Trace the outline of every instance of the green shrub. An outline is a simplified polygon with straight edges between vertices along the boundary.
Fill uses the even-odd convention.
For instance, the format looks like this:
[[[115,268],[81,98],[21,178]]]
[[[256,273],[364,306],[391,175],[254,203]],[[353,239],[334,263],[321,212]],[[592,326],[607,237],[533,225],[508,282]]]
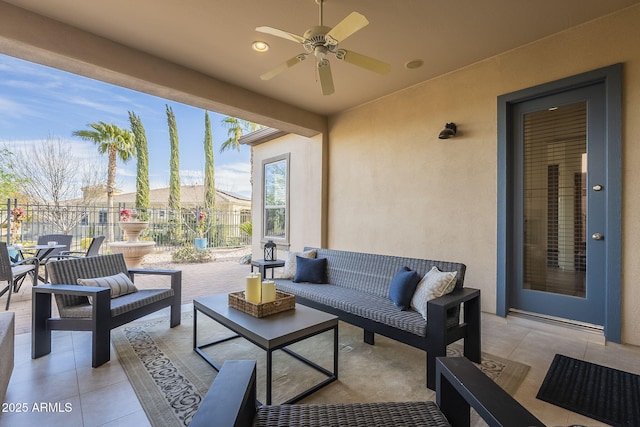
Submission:
[[[193,246],[186,246],[180,248],[176,250],[172,253],[172,261],[178,263],[201,263],[210,262],[214,260],[213,252],[209,249],[198,249]]]
[[[85,251],[88,249],[89,245],[93,239],[92,237],[81,238],[81,248],[84,252]]]

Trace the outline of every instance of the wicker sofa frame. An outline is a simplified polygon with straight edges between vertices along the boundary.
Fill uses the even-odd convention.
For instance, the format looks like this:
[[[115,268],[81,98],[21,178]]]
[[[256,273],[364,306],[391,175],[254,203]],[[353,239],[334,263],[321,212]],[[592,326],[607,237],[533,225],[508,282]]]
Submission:
[[[436,360],[436,402],[408,402],[270,405],[256,407],[256,362],[247,360],[225,362],[190,423],[190,427],[216,426],[221,427],[286,427],[300,425],[309,427],[339,426],[344,427],[377,426],[408,426],[469,427],[471,418],[470,408],[474,409],[488,425],[496,427],[530,427],[545,425],[464,357],[443,357]]]
[[[426,351],[427,387],[435,391],[436,380],[435,373],[436,358],[446,356],[446,349],[449,344],[464,338],[464,356],[475,362],[481,361],[480,289],[463,288],[466,269],[464,264],[460,263],[401,257],[306,247],[305,251],[315,249],[319,258],[327,258],[327,284],[294,283],[290,280],[276,279],[278,290],[296,295],[296,302],[336,315],[343,321],[364,329],[364,342],[373,345],[376,333]],[[388,297],[389,285],[396,272],[403,266],[416,270],[422,277],[434,266],[443,271],[457,271],[457,281],[454,289],[450,294],[428,301],[428,322],[418,313],[412,310],[400,311]],[[463,321],[459,321],[462,306]]]
[[[178,270],[156,270],[137,268],[128,269],[121,253],[100,256],[68,259],[50,262],[47,267],[51,284],[32,287],[32,358],[38,358],[51,352],[51,330],[79,330],[92,332],[92,367],[98,367],[110,360],[110,330],[166,307],[171,307],[170,328],[180,324],[182,271]],[[123,272],[133,280],[138,274],[170,276],[171,288],[141,289],[137,292],[112,299],[110,288],[82,286],[76,284],[78,278],[94,278],[114,275]],[[52,319],[52,293],[55,297],[60,317]],[[92,304],[88,301],[92,296]]]

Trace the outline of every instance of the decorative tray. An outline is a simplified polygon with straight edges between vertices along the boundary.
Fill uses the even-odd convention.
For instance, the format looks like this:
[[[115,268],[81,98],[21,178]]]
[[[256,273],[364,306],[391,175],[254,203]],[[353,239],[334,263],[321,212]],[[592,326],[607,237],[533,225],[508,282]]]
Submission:
[[[256,304],[245,300],[245,291],[238,291],[240,292],[228,293],[228,302],[230,307],[241,311],[258,318],[267,316],[288,310],[295,309],[295,296],[284,292],[276,291],[276,300],[271,302]]]

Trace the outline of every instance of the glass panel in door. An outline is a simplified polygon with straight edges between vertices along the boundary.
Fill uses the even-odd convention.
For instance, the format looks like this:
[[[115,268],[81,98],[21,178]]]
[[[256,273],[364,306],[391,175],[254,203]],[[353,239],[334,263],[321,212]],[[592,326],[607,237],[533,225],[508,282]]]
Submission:
[[[587,150],[587,105],[585,101],[524,114],[523,119],[523,222],[523,289],[567,295],[584,298],[586,291],[586,225],[587,221],[586,198]]]

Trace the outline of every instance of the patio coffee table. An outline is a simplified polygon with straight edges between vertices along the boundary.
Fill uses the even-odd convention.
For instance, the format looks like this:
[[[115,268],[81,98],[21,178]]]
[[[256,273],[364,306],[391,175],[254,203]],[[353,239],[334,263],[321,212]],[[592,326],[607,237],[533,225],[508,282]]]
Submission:
[[[220,368],[202,349],[239,337],[244,338],[266,351],[266,405],[272,404],[272,353],[277,350],[281,350],[292,356],[327,376],[326,379],[283,403],[287,404],[296,402],[334,381],[338,378],[338,317],[309,307],[296,304],[295,309],[282,312],[262,318],[257,318],[228,306],[228,293],[194,299],[194,334],[193,338],[194,350],[218,372]],[[330,330],[334,332],[333,359],[333,373],[287,348],[287,346]],[[234,335],[203,344],[197,344],[198,311],[234,332]]]

